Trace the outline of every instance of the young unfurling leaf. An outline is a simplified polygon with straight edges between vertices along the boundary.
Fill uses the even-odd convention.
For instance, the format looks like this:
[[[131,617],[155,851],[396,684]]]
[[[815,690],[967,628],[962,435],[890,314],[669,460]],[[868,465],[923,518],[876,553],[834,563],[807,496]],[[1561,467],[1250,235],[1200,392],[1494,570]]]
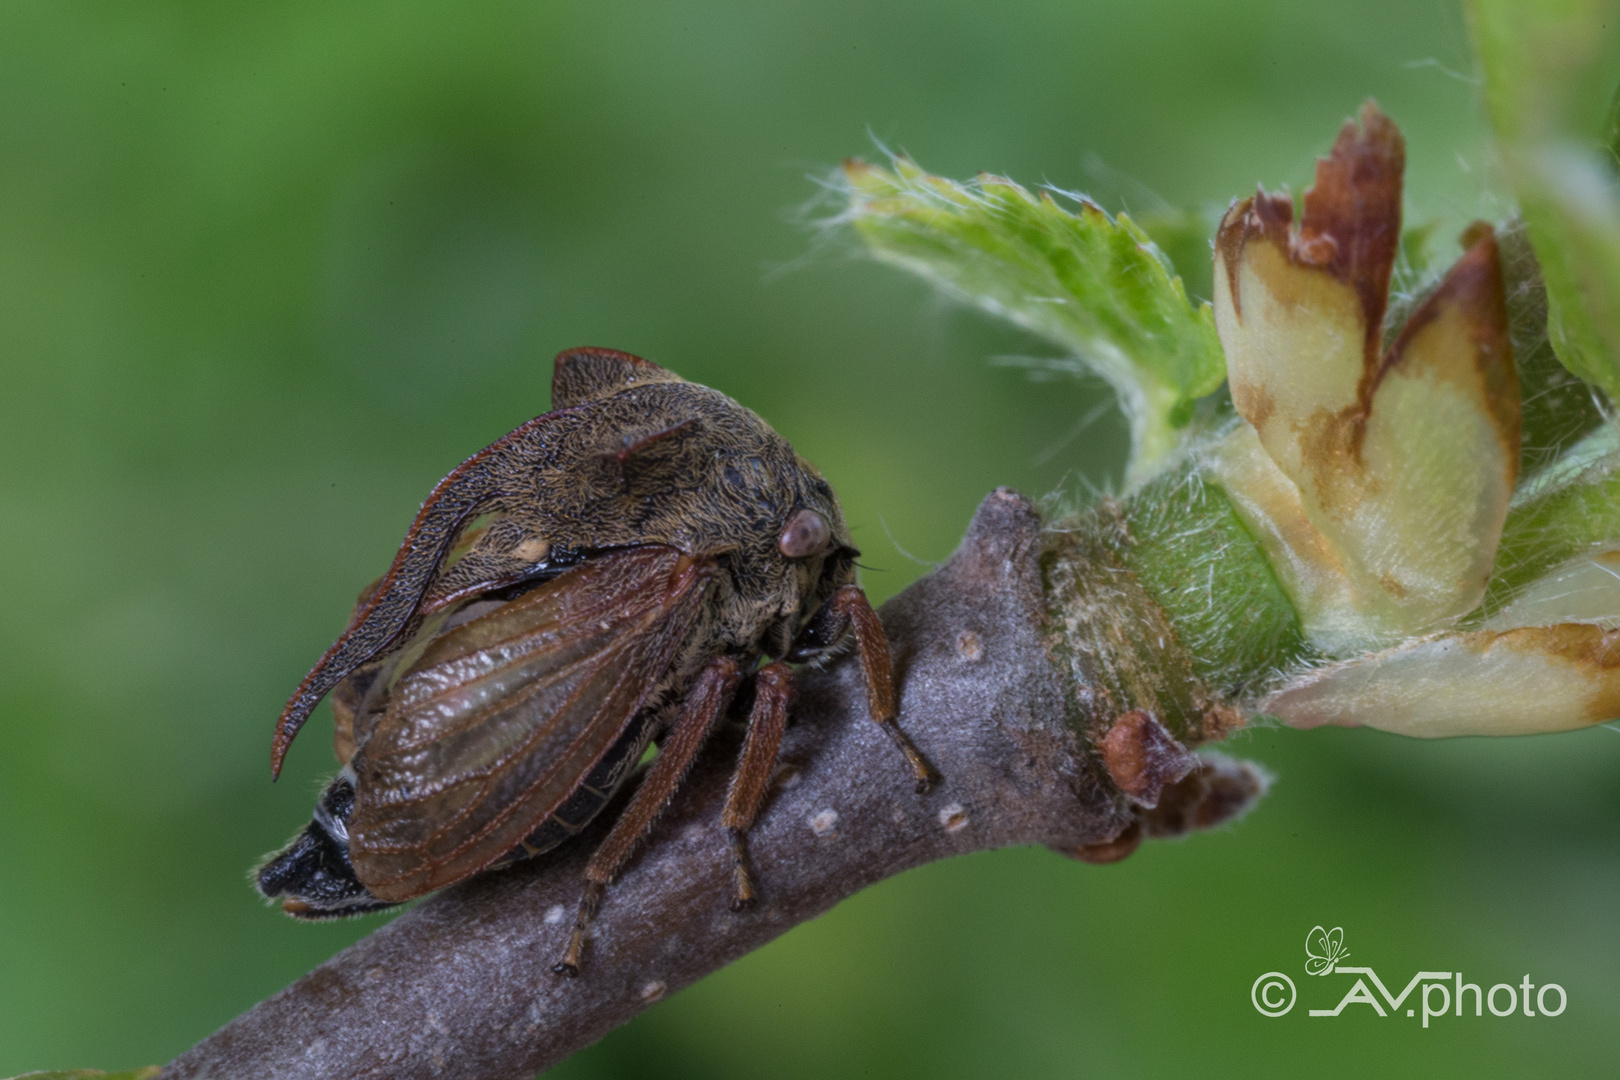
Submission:
[[[851,160],[842,170],[849,201],[847,217],[878,258],[915,272],[956,297],[1008,319],[1073,353],[1113,385],[1132,424],[1131,482],[1145,478],[1175,450],[1197,399],[1218,390],[1226,372],[1209,304],[1192,305],[1180,279],[1147,234],[1123,213],[1114,218],[1083,198],[1072,213],[1044,192],[1037,195],[1007,179],[985,175],[965,184],[930,175],[905,158],[897,158],[889,169]]]
[[[1520,389],[1511,354],[1499,253],[1491,229],[1477,225],[1464,236],[1465,254],[1416,307],[1386,350],[1383,329],[1385,294],[1399,221],[1401,140],[1393,125],[1369,105],[1322,162],[1297,227],[1291,200],[1262,193],[1230,210],[1217,240],[1216,315],[1231,366],[1233,400],[1247,423],[1210,450],[1206,459],[1286,584],[1313,645],[1343,659],[1296,672],[1256,703],[1256,710],[1296,727],[1366,726],[1417,737],[1528,734],[1581,728],[1620,715],[1620,516],[1616,510],[1616,429],[1604,423],[1515,491],[1519,461]],[[1465,630],[1447,629],[1472,611]]]
[[[1516,224],[1502,234],[1479,222],[1462,235],[1463,255],[1444,273],[1421,280],[1391,313],[1390,288],[1402,248],[1420,250],[1423,230],[1402,236],[1403,137],[1371,102],[1341,132],[1298,211],[1292,197],[1261,192],[1229,209],[1215,239],[1213,320],[1220,348],[1206,345],[1205,323],[1136,223],[1083,203],[1074,214],[1005,180],[983,177],[966,186],[930,176],[902,158],[889,169],[846,166],[849,219],[878,255],[1070,348],[1115,382],[1133,417],[1138,481],[1175,444],[1174,429],[1196,395],[1214,390],[1223,365],[1241,422],[1195,450],[1187,476],[1218,488],[1281,586],[1307,644],[1293,659],[1267,653],[1291,674],[1264,673],[1244,707],[1298,726],[1364,725],[1420,736],[1533,733],[1585,726],[1620,713],[1620,476],[1613,424],[1576,376],[1620,390],[1620,367],[1603,329],[1610,305],[1620,317],[1620,239],[1610,278],[1607,216],[1620,238],[1620,203],[1577,168],[1519,188],[1536,253],[1565,259],[1542,272]],[[1186,631],[1201,593],[1183,546],[1168,568],[1154,561],[1152,535],[1126,527],[1127,564]],[[1536,193],[1565,200],[1562,219],[1536,218]],[[1527,125],[1545,103],[1509,101],[1515,124]],[[1134,498],[1151,505],[1163,492],[1139,485]],[[1523,348],[1529,366],[1522,387],[1514,349]],[[1220,678],[1241,687],[1246,677],[1222,668]]]

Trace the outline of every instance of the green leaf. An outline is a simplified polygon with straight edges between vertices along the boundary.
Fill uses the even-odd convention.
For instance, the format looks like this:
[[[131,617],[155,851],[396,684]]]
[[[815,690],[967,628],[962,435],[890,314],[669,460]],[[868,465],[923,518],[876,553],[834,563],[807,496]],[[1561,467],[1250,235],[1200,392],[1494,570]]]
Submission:
[[[1559,564],[1596,546],[1620,541],[1620,428],[1605,424],[1580,441],[1552,466],[1534,478],[1519,491],[1507,518],[1484,601],[1469,623],[1477,625],[1509,604],[1526,588]]]
[[[1509,220],[1497,228],[1515,366],[1521,395],[1521,454],[1519,474],[1521,484],[1557,460],[1582,437],[1605,423],[1606,416],[1591,386],[1574,375],[1560,362],[1549,340],[1548,302],[1540,268],[1522,221]]]
[[[963,184],[930,175],[905,158],[896,158],[890,170],[858,162],[846,163],[844,188],[849,200],[848,219],[878,258],[916,273],[953,295],[1034,332],[1073,354],[1112,384],[1131,423],[1133,443],[1128,483],[1140,483],[1176,450],[1196,400],[1215,391],[1225,379],[1225,365],[1209,304],[1193,305],[1169,261],[1145,231],[1124,214],[1114,218],[1082,198],[1071,213],[1045,192],[1036,195],[1009,180],[985,175]]]
[[[1196,301],[1209,301],[1213,295],[1213,275],[1212,242],[1220,219],[1172,207],[1145,210],[1131,219],[1153,242],[1181,277],[1187,294]]]
[[[1548,336],[1559,359],[1575,375],[1602,388],[1612,400],[1620,401],[1620,182],[1612,149],[1616,131],[1616,113],[1593,88],[1607,76],[1620,6],[1613,0],[1468,0],[1467,10],[1483,74],[1485,106],[1499,140],[1504,169],[1515,190],[1545,281],[1548,297]]]
[[[156,1065],[138,1069],[112,1073],[91,1069],[37,1071],[18,1075],[8,1080],[147,1080],[158,1075],[161,1070]]]
[[[1548,337],[1558,357],[1573,374],[1602,388],[1612,401],[1620,401],[1620,193],[1610,168],[1585,148],[1569,145],[1517,152],[1512,163],[1522,212],[1541,265],[1548,295]]]

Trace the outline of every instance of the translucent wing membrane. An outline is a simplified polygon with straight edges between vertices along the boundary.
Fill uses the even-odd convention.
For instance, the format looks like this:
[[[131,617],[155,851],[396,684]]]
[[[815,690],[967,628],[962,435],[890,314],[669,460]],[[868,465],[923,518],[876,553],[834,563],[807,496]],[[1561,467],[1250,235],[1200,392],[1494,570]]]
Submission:
[[[557,809],[623,733],[667,672],[700,607],[714,569],[666,546],[644,546],[602,555],[436,640],[392,689],[389,707],[351,763],[359,779],[349,847],[358,878],[380,899],[401,901],[459,880],[498,860]]]

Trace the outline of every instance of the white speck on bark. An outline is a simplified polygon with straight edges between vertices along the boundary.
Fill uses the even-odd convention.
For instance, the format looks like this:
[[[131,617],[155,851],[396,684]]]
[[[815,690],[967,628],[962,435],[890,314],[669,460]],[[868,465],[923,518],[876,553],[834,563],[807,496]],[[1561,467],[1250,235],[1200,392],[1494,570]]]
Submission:
[[[937,817],[947,833],[955,833],[966,827],[969,822],[969,817],[964,808],[960,803],[953,802],[940,810]]]
[[[827,808],[816,813],[808,818],[808,823],[813,832],[819,837],[824,837],[832,833],[837,824],[839,816],[835,809]]]
[[[964,662],[975,663],[983,658],[983,645],[982,640],[978,634],[971,630],[962,630],[957,639],[957,649]]]

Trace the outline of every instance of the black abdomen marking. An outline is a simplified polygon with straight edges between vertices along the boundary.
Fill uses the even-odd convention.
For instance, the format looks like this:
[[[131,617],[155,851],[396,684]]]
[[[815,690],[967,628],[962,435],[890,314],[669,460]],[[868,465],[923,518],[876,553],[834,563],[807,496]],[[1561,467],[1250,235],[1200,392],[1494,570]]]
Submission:
[[[600,812],[635,768],[649,741],[651,723],[649,714],[645,712],[633,719],[629,728],[559,808],[549,816],[517,846],[492,865],[498,867],[547,852],[576,835]]]
[[[311,822],[281,851],[270,857],[255,873],[255,886],[265,898],[281,898],[283,911],[292,917],[314,921],[355,916],[396,905],[375,898],[356,877],[349,856],[348,821],[354,806],[354,775],[347,766],[323,791]],[[633,720],[629,728],[557,811],[550,815],[517,846],[491,865],[498,868],[548,851],[576,835],[601,811],[637,765],[651,734],[651,714],[643,713]]]
[[[392,905],[373,897],[356,878],[349,857],[347,823],[354,804],[353,773],[346,767],[328,786],[318,800],[313,819],[285,849],[269,858],[255,873],[255,886],[265,898],[282,897],[283,912],[300,919],[321,920],[358,915]]]

